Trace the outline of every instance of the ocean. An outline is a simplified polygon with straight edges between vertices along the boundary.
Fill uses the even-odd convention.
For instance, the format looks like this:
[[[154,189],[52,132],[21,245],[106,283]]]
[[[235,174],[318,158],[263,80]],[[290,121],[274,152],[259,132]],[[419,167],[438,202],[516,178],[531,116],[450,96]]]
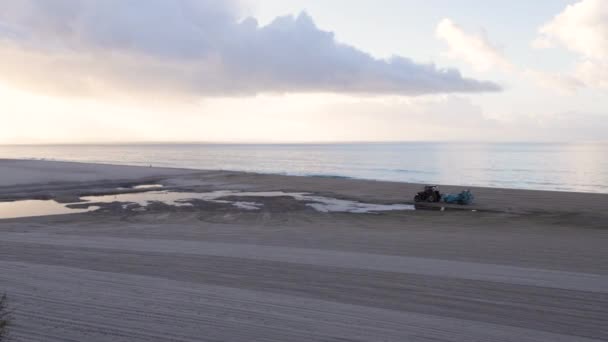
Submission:
[[[407,182],[547,190],[608,193],[608,143],[428,143],[407,142],[403,143],[287,144],[136,144],[114,145],[0,145],[0,158],[37,159],[188,168],[216,170],[233,170],[266,173],[331,177],[340,177]]]

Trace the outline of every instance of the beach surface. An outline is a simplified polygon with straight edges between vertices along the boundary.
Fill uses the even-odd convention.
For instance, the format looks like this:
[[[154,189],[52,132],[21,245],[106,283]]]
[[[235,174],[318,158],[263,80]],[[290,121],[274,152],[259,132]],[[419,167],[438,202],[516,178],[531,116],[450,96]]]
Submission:
[[[258,210],[248,210],[223,202],[192,201],[188,207],[154,203],[143,209],[111,202],[99,204],[99,210],[76,214],[0,219],[0,292],[6,292],[14,310],[13,340],[18,341],[435,341],[608,341],[608,195],[485,188],[471,188],[477,199],[473,206],[428,206],[414,210],[400,210],[371,213],[319,212],[307,203],[288,196],[227,196],[226,200],[260,202]],[[384,205],[409,204],[422,185],[321,177],[301,177],[222,171],[208,171],[23,160],[0,160],[0,201],[43,200],[72,203],[85,196],[147,192],[134,186],[157,184],[165,191],[196,193],[224,191],[307,193],[328,198]],[[463,187],[441,186],[443,192],[457,192]]]

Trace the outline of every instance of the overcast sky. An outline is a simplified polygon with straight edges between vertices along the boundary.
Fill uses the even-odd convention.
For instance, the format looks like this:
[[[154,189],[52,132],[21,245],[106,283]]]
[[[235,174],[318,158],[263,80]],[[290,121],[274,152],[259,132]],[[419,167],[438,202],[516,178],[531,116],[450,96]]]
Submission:
[[[519,141],[575,141],[608,140],[608,0],[539,0],[535,1],[447,0],[233,0],[0,0],[0,143],[61,143],[151,141],[261,142],[379,141],[418,140]]]

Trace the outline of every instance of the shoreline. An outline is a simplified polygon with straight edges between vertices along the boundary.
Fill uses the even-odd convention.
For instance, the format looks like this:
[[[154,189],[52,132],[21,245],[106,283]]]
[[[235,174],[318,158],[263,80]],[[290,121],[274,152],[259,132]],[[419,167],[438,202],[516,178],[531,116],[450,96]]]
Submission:
[[[222,145],[204,145],[180,144],[176,146],[194,146],[187,148],[173,148],[169,145],[159,145],[158,149],[152,145],[124,145],[124,151],[112,145],[99,145],[92,154],[82,145],[65,145],[61,148],[50,147],[42,152],[7,149],[3,155],[19,158],[27,156],[34,160],[48,157],[52,160],[71,162],[88,162],[140,166],[148,166],[151,161],[155,167],[164,167],[251,172],[270,174],[307,176],[349,177],[353,179],[416,183],[429,183],[447,186],[451,185],[563,192],[608,193],[605,169],[601,164],[603,147],[588,147],[583,143],[572,148],[550,148],[547,158],[543,148],[518,149],[499,148],[495,151],[482,147],[471,150],[466,147],[438,151],[432,148],[430,155],[420,154],[419,148],[412,149],[406,146],[393,149],[381,148],[378,152],[383,157],[375,158],[375,149],[358,148],[354,151],[350,148],[321,148],[312,161],[307,156],[310,148],[265,148],[255,155],[251,155],[252,146],[237,148],[233,151],[228,148],[215,148]],[[578,160],[575,153],[580,147],[590,162],[576,166],[562,161],[555,152],[564,153],[563,157],[569,160]],[[513,162],[513,158],[519,158],[519,152],[524,152],[523,158],[533,158],[528,164]],[[275,159],[274,152],[290,152],[289,160]],[[250,157],[247,165],[241,162]]]
[[[176,168],[150,167],[128,165],[21,159],[0,159],[0,173],[4,175],[0,182],[0,200],[37,199],[50,199],[68,196],[120,193],[106,188],[134,185],[158,181],[169,180],[167,184],[172,189],[187,190],[197,183],[196,178],[205,178],[207,189],[220,190],[299,191],[357,201],[364,201],[381,204],[398,203],[413,204],[414,196],[425,184],[337,177],[301,176],[237,171]],[[438,185],[443,193],[455,193],[469,188],[475,196],[475,202],[470,207],[442,204],[429,204],[430,208],[439,206],[494,212],[518,213],[573,214],[595,217],[604,216],[608,217],[608,194],[594,193],[484,187],[475,187],[452,185]],[[182,177],[181,181],[171,182],[172,177]],[[222,189],[221,184],[230,184],[227,189]]]
[[[541,189],[523,188],[514,188],[493,186],[431,183],[424,183],[377,179],[369,178],[362,178],[338,175],[310,174],[297,174],[248,171],[225,169],[205,169],[176,167],[154,166],[148,166],[136,164],[125,164],[94,162],[86,162],[65,160],[38,158],[18,159],[0,158],[0,168],[3,162],[43,162],[86,165],[104,167],[104,166],[123,167],[148,168],[156,170],[171,170],[198,173],[210,172],[239,174],[248,175],[293,177],[314,178],[326,179],[349,180],[367,182],[390,183],[421,186],[428,185],[436,185],[440,187],[445,187],[463,189],[477,189],[519,191],[558,193],[584,195],[608,195],[608,193],[598,192],[589,192]],[[8,185],[0,185],[0,189],[19,186],[44,185],[49,183],[27,183]],[[56,182],[59,183],[69,183],[72,181]]]

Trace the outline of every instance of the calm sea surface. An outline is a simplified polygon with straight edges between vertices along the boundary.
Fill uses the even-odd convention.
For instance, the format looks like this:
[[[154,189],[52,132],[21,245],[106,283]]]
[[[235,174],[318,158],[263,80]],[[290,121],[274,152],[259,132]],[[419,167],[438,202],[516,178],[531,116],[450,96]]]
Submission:
[[[497,187],[608,193],[608,143],[537,144],[519,143],[360,143],[354,144],[161,144],[135,145],[76,145],[0,146],[0,158],[28,158],[154,166],[180,167],[201,169],[232,170],[298,175],[333,176],[409,182],[487,186]]]

